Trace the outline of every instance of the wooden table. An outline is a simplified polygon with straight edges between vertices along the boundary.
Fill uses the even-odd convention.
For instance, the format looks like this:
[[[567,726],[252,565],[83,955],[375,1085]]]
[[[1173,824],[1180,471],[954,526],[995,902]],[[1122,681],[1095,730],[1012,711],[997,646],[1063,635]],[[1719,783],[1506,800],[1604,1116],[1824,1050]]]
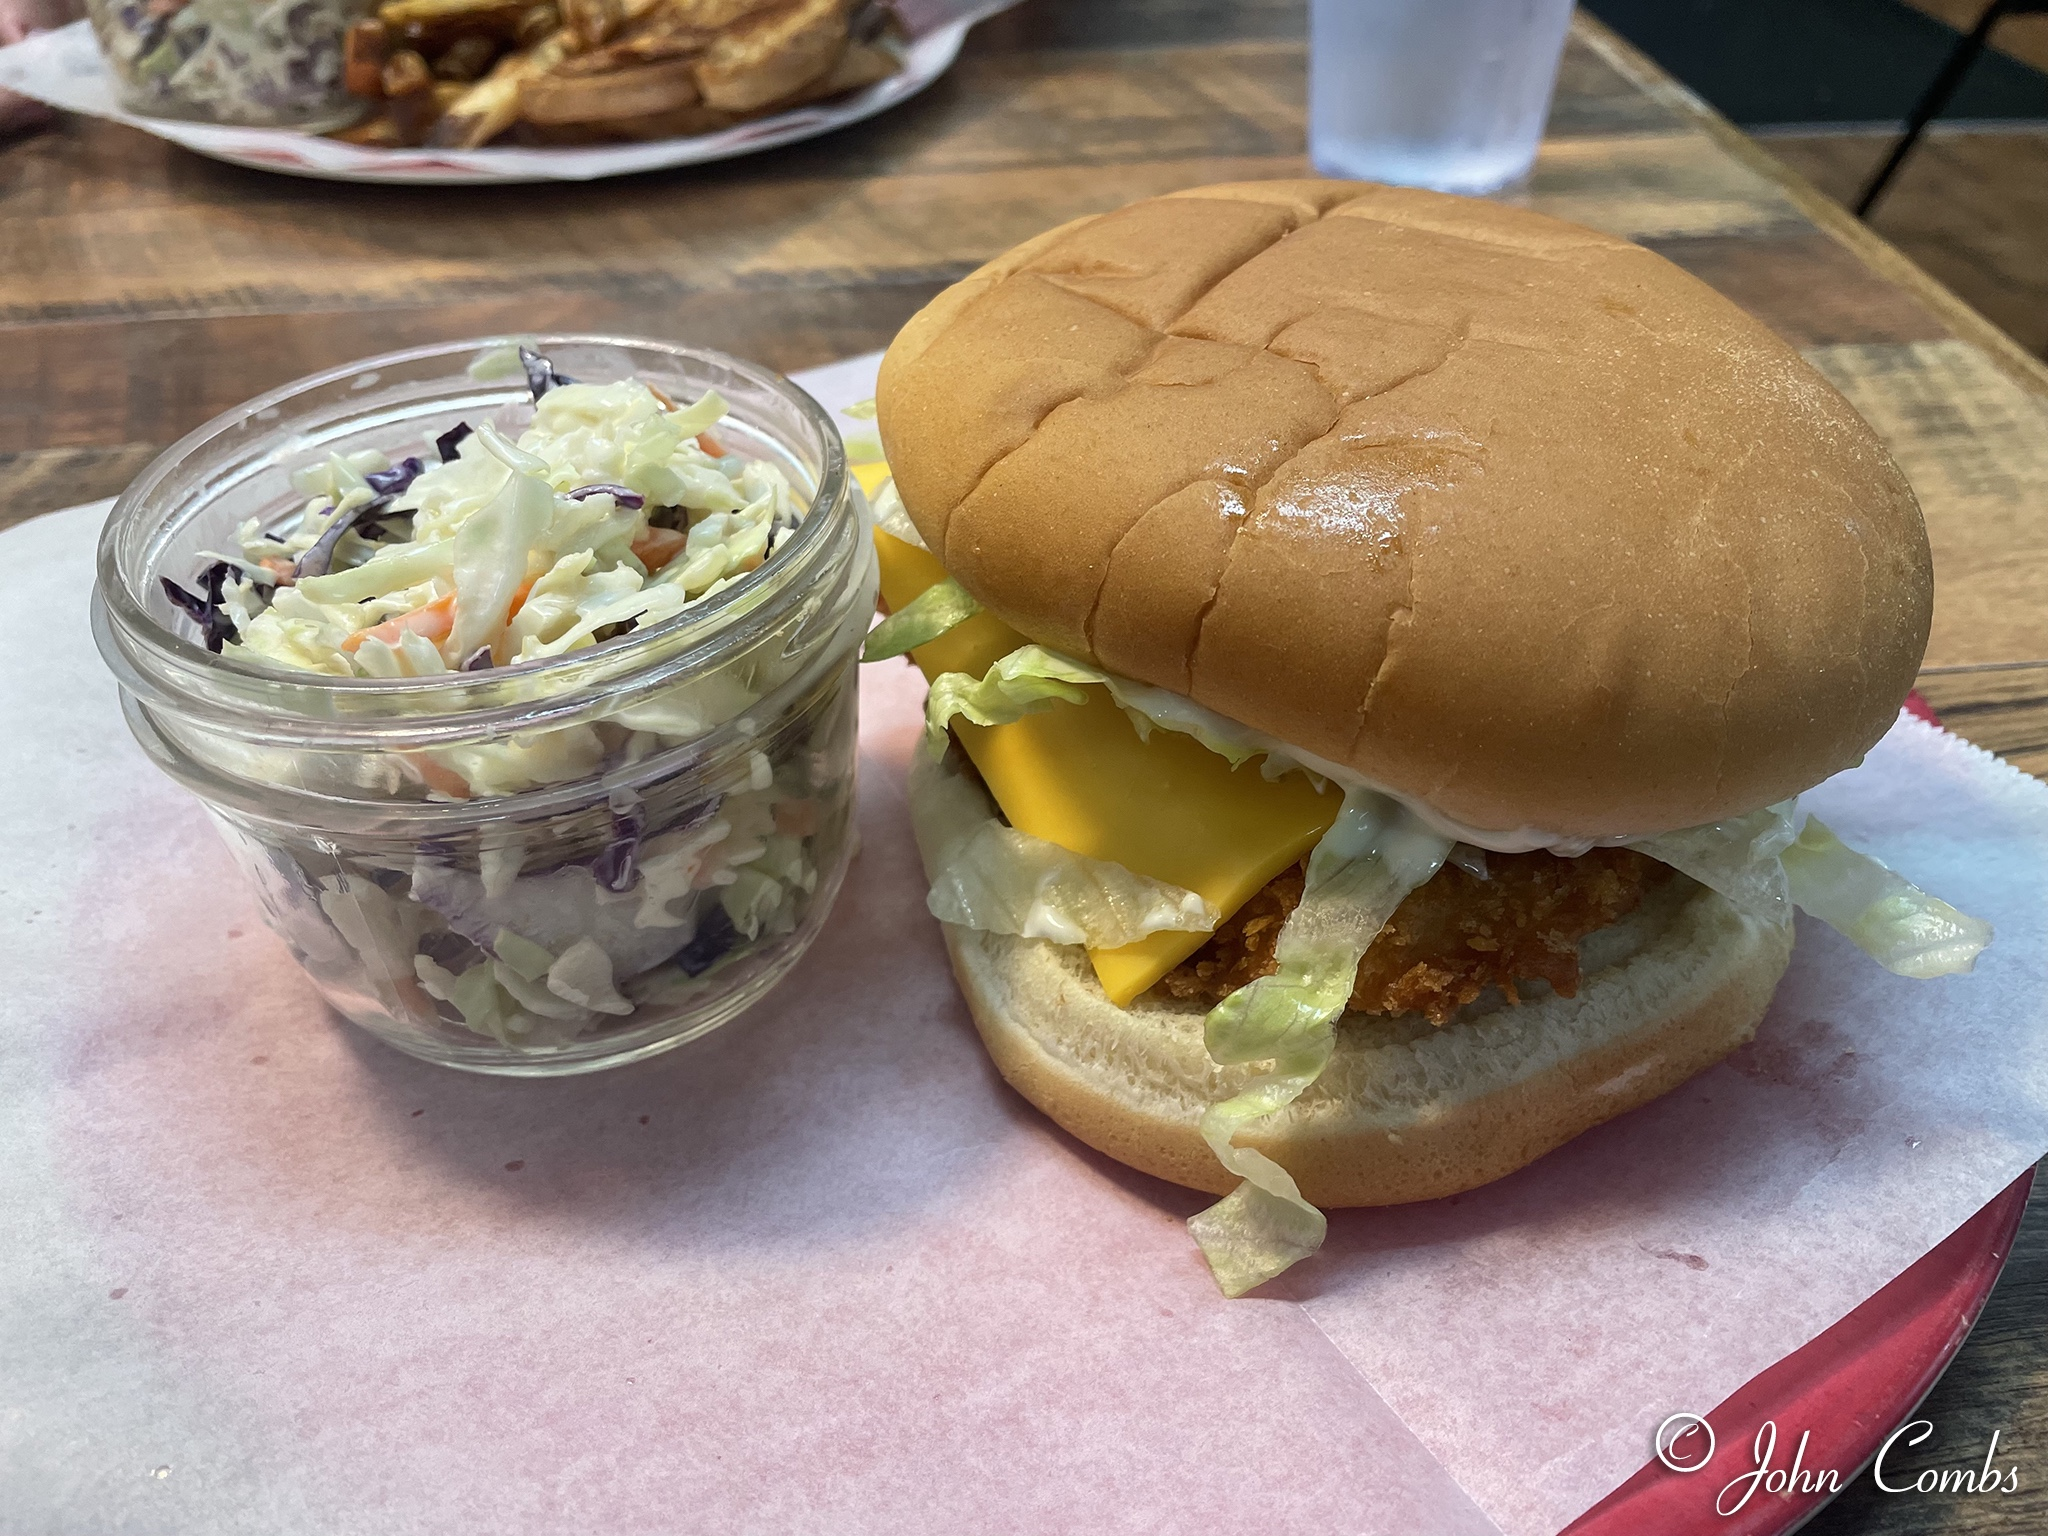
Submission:
[[[558,330],[634,332],[702,341],[792,369],[881,346],[930,295],[996,251],[1059,221],[1157,192],[1211,181],[1303,174],[1303,17],[1296,3],[1034,0],[977,30],[959,66],[920,100],[842,135],[719,167],[544,189],[384,189],[305,182],[217,165],[122,128],[78,121],[0,152],[0,524],[115,491],[162,447],[215,413],[283,380],[381,349],[470,334]],[[1886,436],[1920,492],[1936,551],[1937,613],[1922,689],[1958,731],[2035,772],[2048,770],[2048,371],[1593,22],[1582,21],[1567,54],[1548,141],[1525,198],[1536,207],[1638,239],[1718,287],[1804,349]],[[2048,1530],[2048,1223],[2045,1186],[1981,1326],[1927,1406],[1943,1448],[1983,1446],[1994,1428],[2023,1471],[2018,1496],[1885,1498],[1862,1480],[1809,1531],[1978,1532]]]

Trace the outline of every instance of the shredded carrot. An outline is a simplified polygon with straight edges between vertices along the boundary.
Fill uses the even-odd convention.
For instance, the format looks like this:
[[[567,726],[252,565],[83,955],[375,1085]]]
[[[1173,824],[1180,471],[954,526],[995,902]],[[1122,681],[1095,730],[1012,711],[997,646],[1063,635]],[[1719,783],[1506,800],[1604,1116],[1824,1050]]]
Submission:
[[[687,535],[681,531],[665,528],[649,528],[631,543],[631,552],[651,573],[662,568],[686,546]]]
[[[353,653],[368,639],[375,638],[388,645],[397,645],[405,633],[417,633],[430,640],[439,641],[451,633],[454,623],[456,596],[451,593],[421,607],[350,635],[341,642],[341,650]]]
[[[268,557],[259,562],[262,567],[277,578],[277,586],[291,585],[295,579],[295,566],[293,562],[274,557]]]
[[[661,389],[652,383],[642,380],[645,386],[666,412],[674,412],[677,408],[675,402]]]
[[[459,799],[468,799],[471,795],[470,786],[460,774],[440,763],[425,753],[402,754],[406,762],[429,788]]]
[[[703,452],[714,458],[722,458],[726,456],[726,450],[719,441],[708,432],[697,434],[696,443]]]
[[[538,578],[537,576],[528,576],[516,590],[510,603],[507,614],[508,621],[521,610]]]

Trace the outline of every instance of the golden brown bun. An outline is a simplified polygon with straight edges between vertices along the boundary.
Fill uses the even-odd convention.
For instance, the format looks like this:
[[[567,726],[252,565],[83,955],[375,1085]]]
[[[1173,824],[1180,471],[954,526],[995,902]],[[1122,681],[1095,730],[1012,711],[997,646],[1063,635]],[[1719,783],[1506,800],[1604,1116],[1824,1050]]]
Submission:
[[[1616,837],[1700,824],[1787,797],[1852,764],[1891,724],[1923,654],[1933,591],[1925,533],[1911,490],[1869,427],[1790,347],[1699,281],[1632,243],[1501,204],[1357,183],[1294,181],[1214,186],[1145,201],[1038,236],[943,292],[905,326],[883,361],[879,428],[909,515],[951,572],[986,606],[1035,640],[1197,700],[1480,828]]]
[[[1553,996],[1435,1027],[1422,1020],[1346,1016],[1330,1066],[1295,1105],[1238,1137],[1288,1168],[1309,1201],[1323,1207],[1385,1205],[1442,1197],[1494,1181],[1599,1123],[1666,1093],[1751,1038],[1790,955],[1791,929],[1759,925],[1705,888],[1674,880],[1621,934],[1643,946],[1633,956],[1588,975],[1575,1000]],[[1197,1134],[1202,1109],[1240,1089],[1256,1068],[1219,1069],[1206,1055],[1201,1009],[1146,997],[1124,1010],[1108,1002],[1081,948],[944,926],[953,966],[984,1044],[1006,1081],[1068,1132],[1112,1158],[1172,1182],[1221,1194],[1236,1183]]]

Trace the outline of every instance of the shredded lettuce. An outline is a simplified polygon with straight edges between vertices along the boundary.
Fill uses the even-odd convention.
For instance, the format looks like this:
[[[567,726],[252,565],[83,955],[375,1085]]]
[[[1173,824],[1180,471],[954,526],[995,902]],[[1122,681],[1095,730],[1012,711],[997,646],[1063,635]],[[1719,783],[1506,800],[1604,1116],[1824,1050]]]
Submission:
[[[862,649],[862,660],[869,662],[892,658],[931,642],[981,611],[981,605],[950,576],[931,586],[898,611],[885,618],[869,632]]]
[[[928,910],[943,921],[970,928],[1101,948],[1118,948],[1160,931],[1211,932],[1219,918],[1214,908],[1198,894],[1137,874],[1121,865],[1084,856],[999,823],[987,818],[937,871],[927,900]]]
[[[1262,771],[1269,779],[1297,769],[1319,780],[1332,775],[1331,766],[1306,757],[1179,694],[1109,673],[1035,644],[1023,646],[997,661],[979,681],[964,673],[943,674],[933,683],[927,706],[928,741],[935,753],[943,750],[943,732],[956,714],[982,725],[1004,724],[1059,701],[1082,702],[1079,685],[1104,685],[1144,739],[1156,728],[1189,735],[1236,767],[1254,758],[1263,758]]]
[[[877,492],[872,505],[872,513],[876,526],[882,531],[915,548],[928,551],[928,547],[914,524],[910,519],[892,477]]]
[[[1743,816],[1631,842],[1628,846],[1677,870],[1721,895],[1743,912],[1763,922],[1777,924],[1790,920],[1789,893],[1781,856],[1796,836],[1796,800],[1770,806]]]
[[[1926,979],[1968,972],[1994,935],[1990,923],[1965,914],[1921,890],[1875,858],[1847,847],[1819,818],[1809,817],[1802,832],[1782,854],[1782,865],[1795,905],[1837,930],[1891,972],[1912,979]]]
[[[983,726],[1007,724],[1060,702],[1081,703],[1085,698],[1080,685],[1098,683],[1104,674],[1035,645],[1026,645],[996,661],[979,680],[968,673],[943,673],[931,683],[926,704],[926,751],[936,761],[947,749],[949,724],[957,716]]]
[[[1846,846],[1825,824],[1809,816],[1800,830],[1796,801],[1787,801],[1741,817],[1641,840],[1629,845],[1704,884],[1756,919],[1773,924],[1787,922],[1794,906],[1836,929],[1888,970],[1918,980],[1968,971],[1992,937],[1991,926],[1926,893],[1876,859]]]
[[[1719,893],[1748,915],[1767,923],[1785,923],[1794,904],[1838,929],[1881,963],[1905,976],[1927,977],[1967,970],[1990,939],[1990,926],[1961,913],[1865,856],[1848,849],[1822,827],[1810,840],[1800,833],[1796,799],[1727,820],[1632,841],[1627,845],[1673,867]],[[1058,701],[1081,702],[1081,685],[1104,684],[1142,733],[1155,726],[1188,734],[1235,766],[1258,756],[1268,777],[1296,769],[1362,789],[1355,777],[1215,713],[1171,691],[1134,682],[1029,644],[998,661],[983,679],[946,673],[934,684],[927,707],[928,740],[941,751],[946,724],[957,714],[983,725],[1005,723]],[[1852,911],[1844,905],[1853,899],[1864,903]]]
[[[1270,1059],[1274,1066],[1231,1099],[1211,1106],[1201,1119],[1201,1134],[1222,1163],[1246,1181],[1216,1205],[1190,1219],[1189,1226],[1224,1294],[1235,1297],[1273,1277],[1320,1247],[1327,1227],[1323,1215],[1305,1200],[1287,1170],[1260,1152],[1233,1144],[1238,1130],[1293,1103],[1319,1076],[1334,1050],[1334,1024],[1349,1002],[1362,956],[1407,895],[1435,875],[1453,845],[1386,796],[1354,788],[1310,858],[1303,898],[1283,926],[1274,951],[1279,970],[1240,988],[1211,1011],[1204,1025],[1209,1053],[1222,1066]]]
[[[937,766],[923,759],[913,763],[913,827],[922,857],[932,876],[927,908],[942,921],[967,928],[1101,948],[1117,948],[1161,931],[1210,932],[1220,916],[1199,894],[1137,873],[1119,864],[1082,855],[1000,823],[988,813],[987,797],[960,771],[956,747]]]

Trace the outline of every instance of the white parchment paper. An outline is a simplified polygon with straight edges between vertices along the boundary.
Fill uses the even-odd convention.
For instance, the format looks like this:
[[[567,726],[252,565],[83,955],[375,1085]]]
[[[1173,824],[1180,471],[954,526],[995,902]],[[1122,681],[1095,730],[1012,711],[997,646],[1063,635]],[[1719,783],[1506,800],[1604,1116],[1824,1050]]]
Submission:
[[[1125,1171],[1063,1137],[996,1080],[976,1045],[923,904],[900,786],[923,690],[907,664],[864,674],[860,857],[819,946],[767,1004],[701,1043],[625,1071],[547,1084],[476,1079],[410,1062],[328,1016],[260,920],[200,811],[130,744],[84,622],[99,507],[36,520],[0,535],[0,600],[36,621],[1,627],[0,924],[9,976],[0,1005],[0,1509],[34,1532],[1076,1531],[1553,1532],[1636,1470],[1665,1412],[1710,1407],[1894,1277],[2048,1149],[2048,790],[1954,738],[1909,720],[1813,803],[1845,835],[1999,928],[1976,975],[1923,985],[1892,978],[1818,925],[1802,925],[1796,960],[1756,1043],[1679,1091],[1486,1190],[1421,1208],[1333,1214],[1330,1248],[1252,1300],[1222,1301],[1179,1223],[1207,1200]],[[871,392],[868,358],[808,378],[832,405]]]

